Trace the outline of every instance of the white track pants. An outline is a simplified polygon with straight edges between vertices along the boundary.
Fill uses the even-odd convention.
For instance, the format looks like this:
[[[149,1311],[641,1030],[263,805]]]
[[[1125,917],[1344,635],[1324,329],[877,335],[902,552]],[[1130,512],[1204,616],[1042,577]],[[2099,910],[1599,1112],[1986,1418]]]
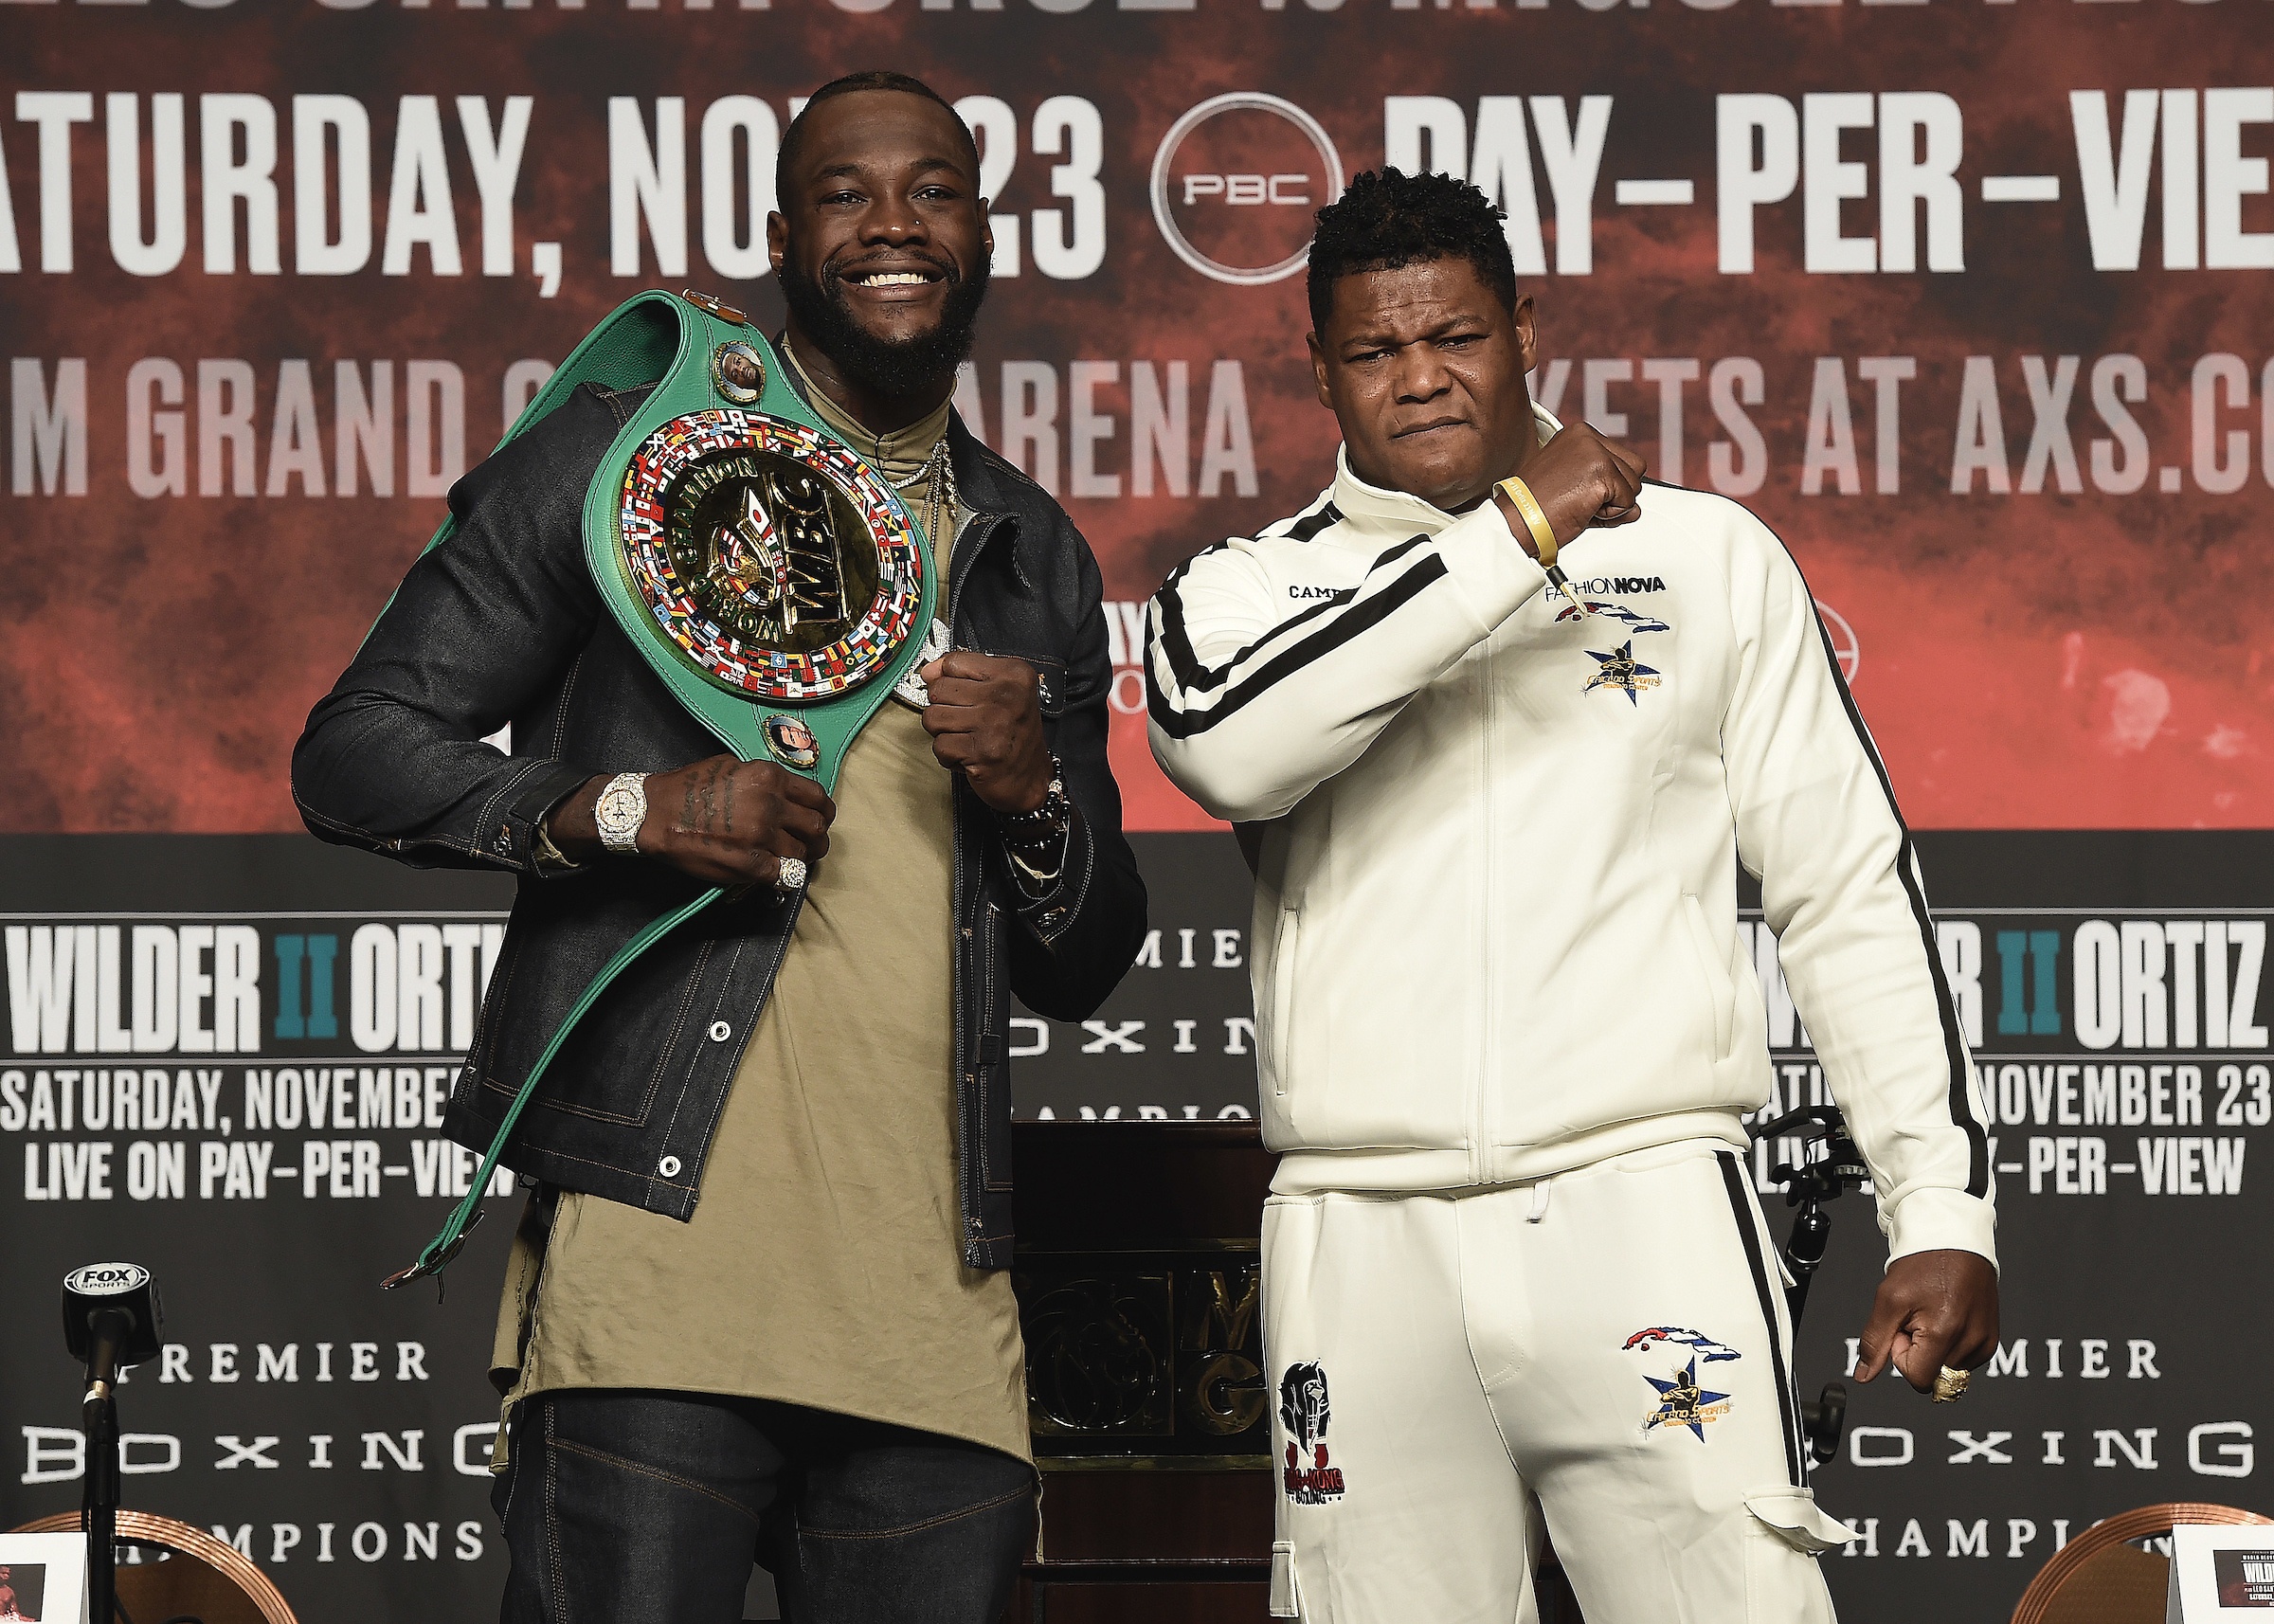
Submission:
[[[1275,1400],[1274,1469],[1279,1484],[1272,1614],[1319,1624],[1529,1624],[1537,1616],[1529,1572],[1540,1511],[1590,1624],[1830,1624],[1833,1612],[1814,1555],[1851,1536],[1813,1504],[1797,1431],[1779,1264],[1740,1158],[1725,1146],[1692,1142],[1615,1158],[1547,1181],[1461,1195],[1330,1194],[1272,1197],[1262,1225],[1266,1354]]]

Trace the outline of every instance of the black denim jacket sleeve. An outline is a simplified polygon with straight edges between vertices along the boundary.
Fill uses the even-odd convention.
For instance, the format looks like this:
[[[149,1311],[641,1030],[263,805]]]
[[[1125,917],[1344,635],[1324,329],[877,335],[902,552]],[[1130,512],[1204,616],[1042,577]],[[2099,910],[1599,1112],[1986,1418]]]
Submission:
[[[584,389],[458,482],[448,496],[456,531],[416,562],[332,692],[314,708],[292,759],[295,802],[311,832],[332,842],[375,851],[415,867],[491,868],[535,875],[536,826],[553,806],[603,767],[527,751],[509,756],[482,740],[559,691],[603,610],[582,553],[582,508],[588,477],[618,431],[617,414],[598,391]]]
[[[1074,577],[1078,616],[1054,741],[1067,794],[1075,810],[1057,886],[1038,900],[1020,897],[1019,929],[1008,934],[1008,964],[1013,989],[1029,1008],[1053,1019],[1080,1020],[1093,1013],[1126,973],[1142,945],[1148,914],[1146,888],[1122,828],[1121,799],[1108,759],[1111,669],[1098,566],[1086,542],[1062,513],[1055,514],[1057,547],[1079,563]]]

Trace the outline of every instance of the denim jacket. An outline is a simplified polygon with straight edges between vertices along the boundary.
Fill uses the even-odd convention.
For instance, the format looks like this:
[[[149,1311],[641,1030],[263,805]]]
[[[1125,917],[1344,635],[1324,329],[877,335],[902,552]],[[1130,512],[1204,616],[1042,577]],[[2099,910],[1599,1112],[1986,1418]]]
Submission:
[[[540,821],[596,773],[666,771],[718,753],[717,741],[673,698],[601,603],[586,565],[581,516],[588,480],[644,392],[585,388],[452,488],[456,532],[416,562],[346,673],[313,711],[292,759],[295,801],[312,833],[413,865],[511,870],[521,881],[468,1059],[453,1089],[445,1130],[460,1144],[484,1149],[535,1057],[590,979],[639,929],[704,888],[660,862],[614,858],[564,872],[536,862]],[[1076,812],[1058,884],[1036,901],[1014,885],[993,815],[961,781],[954,790],[953,999],[957,1149],[965,1262],[979,1269],[1007,1267],[1012,1248],[1007,1024],[1013,994],[1040,1015],[1074,1020],[1093,1012],[1132,963],[1146,931],[1146,892],[1121,828],[1119,793],[1106,759],[1110,672],[1100,572],[1088,546],[1056,501],[951,420],[952,472],[971,517],[953,550],[947,607],[955,647],[1023,659],[1041,674],[1043,726]],[[695,1209],[714,1128],[803,904],[758,888],[716,903],[648,950],[603,994],[549,1068],[502,1160],[518,1173],[685,1219]],[[846,1019],[893,987],[846,987]],[[510,722],[512,755],[481,742]]]

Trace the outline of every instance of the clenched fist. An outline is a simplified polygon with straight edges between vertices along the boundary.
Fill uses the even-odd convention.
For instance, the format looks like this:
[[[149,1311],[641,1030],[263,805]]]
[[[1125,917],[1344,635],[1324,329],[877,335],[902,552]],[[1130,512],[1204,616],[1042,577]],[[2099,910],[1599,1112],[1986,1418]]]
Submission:
[[[920,672],[930,696],[923,720],[940,764],[962,775],[984,803],[999,812],[1020,813],[1040,806],[1046,797],[1053,771],[1040,714],[1040,679],[1034,667],[1020,659],[955,650],[924,666]]]
[[[1591,527],[1611,528],[1630,523],[1639,516],[1640,491],[1647,462],[1639,453],[1608,440],[1585,423],[1569,424],[1525,460],[1519,473],[1546,515],[1561,549]],[[1538,554],[1528,527],[1513,503],[1496,488],[1492,498],[1525,551]]]

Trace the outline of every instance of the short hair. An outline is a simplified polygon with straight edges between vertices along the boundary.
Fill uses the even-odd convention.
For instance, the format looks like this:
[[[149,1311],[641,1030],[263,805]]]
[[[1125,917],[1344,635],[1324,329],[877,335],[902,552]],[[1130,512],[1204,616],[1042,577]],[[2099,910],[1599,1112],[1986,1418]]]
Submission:
[[[1318,211],[1308,262],[1308,298],[1314,331],[1323,334],[1331,311],[1334,282],[1346,276],[1451,258],[1465,258],[1504,305],[1512,310],[1518,298],[1514,265],[1501,224],[1506,216],[1473,185],[1442,173],[1409,174],[1388,166],[1354,175],[1340,198]]]
[[[785,131],[777,156],[776,195],[781,198],[802,145],[807,120],[813,109],[835,98],[855,93],[879,91],[903,93],[929,99],[947,110],[953,117],[976,174],[980,166],[977,143],[968,127],[952,103],[927,83],[910,75],[892,70],[875,69],[852,73],[829,81],[814,92]]]

